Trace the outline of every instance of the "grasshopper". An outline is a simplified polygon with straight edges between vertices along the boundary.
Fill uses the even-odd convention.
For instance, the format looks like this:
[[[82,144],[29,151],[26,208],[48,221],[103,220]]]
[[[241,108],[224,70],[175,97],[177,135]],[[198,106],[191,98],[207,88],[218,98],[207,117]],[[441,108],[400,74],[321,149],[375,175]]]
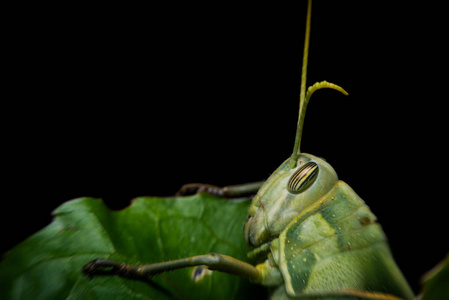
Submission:
[[[231,198],[257,191],[249,208],[248,217],[244,226],[244,239],[254,249],[247,255],[261,262],[255,266],[223,254],[211,253],[170,261],[138,266],[102,259],[93,260],[82,268],[85,273],[92,275],[99,269],[112,269],[116,275],[131,278],[144,279],[163,272],[194,266],[205,266],[209,269],[245,277],[256,283],[275,288],[270,299],[333,299],[337,298],[354,299],[413,299],[413,292],[393,259],[384,233],[375,216],[364,202],[349,185],[339,179],[333,167],[323,159],[300,151],[301,137],[307,105],[313,93],[319,89],[330,88],[347,95],[346,91],[339,86],[325,81],[317,83],[306,89],[306,84],[311,15],[311,0],[308,3],[301,83],[299,113],[296,136],[292,155],[284,161],[266,181],[221,188],[209,185],[195,184],[184,185],[181,189],[180,194],[203,191]]]

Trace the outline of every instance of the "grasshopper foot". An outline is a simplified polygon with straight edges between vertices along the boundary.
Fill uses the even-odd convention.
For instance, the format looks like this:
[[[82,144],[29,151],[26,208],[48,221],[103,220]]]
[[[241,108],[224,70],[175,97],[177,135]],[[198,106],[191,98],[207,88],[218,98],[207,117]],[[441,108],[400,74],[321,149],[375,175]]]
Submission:
[[[232,200],[244,197],[244,198],[255,195],[264,182],[259,180],[258,182],[254,182],[243,184],[226,186],[222,187],[217,186],[208,184],[196,183],[192,183],[183,185],[176,195],[178,196],[187,195],[204,192],[214,195],[227,198]]]
[[[207,193],[219,196],[224,196],[224,189],[218,186],[210,185],[211,184],[195,183],[189,183],[191,184],[186,184],[182,186],[178,192],[175,194],[178,196],[190,195],[197,194],[203,192],[207,192]]]
[[[82,271],[87,275],[92,277],[95,275],[117,275],[128,278],[137,278],[142,276],[137,271],[137,267],[114,261],[102,259],[95,259],[83,266]]]

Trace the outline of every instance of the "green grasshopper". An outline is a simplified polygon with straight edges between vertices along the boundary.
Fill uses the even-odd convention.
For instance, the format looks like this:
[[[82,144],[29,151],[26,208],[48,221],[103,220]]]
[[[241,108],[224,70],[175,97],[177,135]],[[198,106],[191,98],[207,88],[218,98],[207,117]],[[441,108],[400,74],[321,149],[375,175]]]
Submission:
[[[311,0],[308,4],[301,84],[299,115],[293,153],[263,184],[259,182],[243,185],[220,188],[215,186],[196,184],[185,185],[181,190],[182,195],[194,191],[204,191],[227,197],[237,197],[246,193],[257,192],[251,203],[244,229],[245,240],[254,249],[247,255],[262,262],[255,266],[226,255],[212,253],[170,261],[139,266],[130,265],[110,260],[98,259],[92,261],[83,267],[84,272],[91,275],[100,270],[107,269],[120,276],[139,279],[146,279],[156,274],[182,268],[206,265],[209,269],[246,277],[252,281],[267,286],[275,287],[271,299],[409,299],[414,297],[410,287],[393,259],[384,234],[374,215],[360,197],[345,183],[338,179],[336,172],[325,160],[299,151],[306,108],[312,94],[319,89],[328,88],[347,94],[343,88],[325,81],[313,85],[306,90],[306,81],[311,15]]]

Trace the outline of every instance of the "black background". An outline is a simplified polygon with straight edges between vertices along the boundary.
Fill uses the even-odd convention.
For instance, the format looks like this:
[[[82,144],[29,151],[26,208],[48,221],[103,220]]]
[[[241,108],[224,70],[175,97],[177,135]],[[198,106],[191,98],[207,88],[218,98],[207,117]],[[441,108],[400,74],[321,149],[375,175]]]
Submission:
[[[100,197],[112,209],[125,208],[135,196],[172,196],[183,183],[194,182],[228,185],[266,179],[292,152],[296,126],[304,32],[306,2],[298,5],[276,4],[192,4],[75,6],[23,7],[12,9],[4,58],[6,79],[2,105],[2,252],[51,222],[51,211],[65,201],[82,196]],[[348,98],[332,90],[317,91],[308,107],[301,150],[325,158],[337,172],[367,203],[378,218],[388,237],[397,262],[416,292],[421,274],[441,260],[448,251],[446,213],[447,162],[446,87],[448,62],[442,5],[416,2],[393,6],[376,1],[341,3],[333,1],[314,1],[307,85],[324,80],[338,84],[349,92]]]

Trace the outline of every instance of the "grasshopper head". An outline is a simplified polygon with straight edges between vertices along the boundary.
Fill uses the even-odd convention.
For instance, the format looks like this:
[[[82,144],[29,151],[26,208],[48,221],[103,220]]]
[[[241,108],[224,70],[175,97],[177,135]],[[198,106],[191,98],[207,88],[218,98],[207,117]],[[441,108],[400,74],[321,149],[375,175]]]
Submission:
[[[303,210],[314,203],[331,190],[338,180],[337,175],[332,166],[322,159],[309,154],[301,153],[298,157],[296,165],[290,163],[291,158],[287,159],[267,180],[253,199],[249,209],[249,215],[244,227],[244,232],[246,241],[250,246],[257,247],[277,237],[286,226]]]
[[[249,209],[248,218],[244,227],[244,233],[246,241],[250,246],[257,247],[276,238],[287,225],[303,210],[314,203],[331,190],[338,180],[337,174],[331,166],[324,160],[309,154],[301,153],[299,148],[306,107],[311,95],[317,90],[324,88],[329,88],[337,90],[347,95],[345,90],[334,84],[323,81],[310,86],[305,96],[303,87],[305,83],[301,85],[300,105],[297,132],[293,152],[290,158],[285,161],[268,179],[260,189],[254,198]]]

